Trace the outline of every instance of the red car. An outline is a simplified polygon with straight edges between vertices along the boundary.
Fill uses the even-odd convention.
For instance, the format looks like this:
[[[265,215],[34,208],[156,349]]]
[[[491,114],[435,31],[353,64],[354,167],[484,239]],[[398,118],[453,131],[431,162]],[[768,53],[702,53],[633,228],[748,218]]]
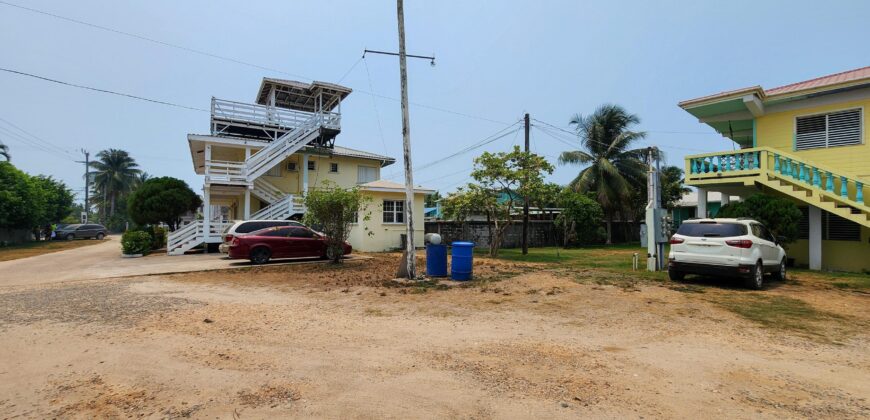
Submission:
[[[332,253],[327,250],[326,237],[306,227],[298,226],[278,226],[259,230],[243,236],[237,236],[232,239],[228,252],[230,259],[248,259],[254,264],[263,264],[274,258],[330,258]],[[346,241],[343,245],[343,256],[352,253],[352,247]]]

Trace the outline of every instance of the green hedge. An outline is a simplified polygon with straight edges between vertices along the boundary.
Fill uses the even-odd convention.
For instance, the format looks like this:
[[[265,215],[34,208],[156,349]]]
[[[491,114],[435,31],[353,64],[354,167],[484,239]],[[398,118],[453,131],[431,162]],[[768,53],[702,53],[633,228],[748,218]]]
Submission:
[[[129,255],[136,254],[146,254],[150,251],[153,240],[149,233],[142,231],[129,231],[124,233],[121,240],[122,252]]]

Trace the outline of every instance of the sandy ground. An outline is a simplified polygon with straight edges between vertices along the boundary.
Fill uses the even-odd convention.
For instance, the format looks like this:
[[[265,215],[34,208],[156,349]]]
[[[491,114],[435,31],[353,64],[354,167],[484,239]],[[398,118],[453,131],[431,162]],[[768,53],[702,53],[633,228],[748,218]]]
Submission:
[[[208,254],[194,253],[181,256],[169,256],[163,251],[158,251],[141,258],[121,258],[120,235],[111,235],[101,243],[88,242],[89,246],[0,262],[0,288],[103,279],[132,276],[212,270],[223,270],[239,268],[246,268],[251,264],[247,261],[225,259],[225,254],[215,253]],[[268,265],[274,265],[323,262],[318,260],[311,261],[275,260]],[[86,243],[83,239],[74,243]]]
[[[377,255],[338,266],[301,265],[0,288],[0,418],[37,417],[138,417],[253,418],[276,417],[362,418],[565,418],[592,417],[867,418],[870,414],[870,355],[867,351],[868,295],[791,282],[761,293],[799,297],[836,315],[814,336],[765,328],[739,317],[715,303],[718,298],[743,291],[704,286],[704,292],[667,283],[641,282],[628,287],[606,284],[622,275],[589,270],[572,272],[538,266],[477,259],[475,270],[480,280],[466,286],[416,287],[385,281],[395,272],[396,255]]]

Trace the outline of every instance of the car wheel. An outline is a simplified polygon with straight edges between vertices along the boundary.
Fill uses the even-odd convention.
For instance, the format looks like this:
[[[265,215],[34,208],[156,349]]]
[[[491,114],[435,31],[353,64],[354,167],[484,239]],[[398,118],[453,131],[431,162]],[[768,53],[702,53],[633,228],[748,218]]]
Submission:
[[[66,237],[67,240],[73,240],[75,239],[75,235],[73,234],[68,234]]]
[[[750,274],[750,277],[746,281],[746,287],[753,289],[758,290],[762,289],[763,283],[763,276],[764,272],[761,262],[757,262]]]
[[[669,268],[668,273],[669,279],[672,281],[680,281],[684,280],[685,276],[685,273],[670,269]]]
[[[251,263],[256,264],[264,264],[268,262],[270,258],[270,252],[267,248],[259,247],[261,248],[256,248],[251,251],[250,258]]]
[[[98,233],[95,238],[97,240],[103,240],[105,236],[103,233]]]
[[[776,280],[778,280],[782,281],[786,279],[786,260],[787,259],[783,258],[780,263],[779,268],[777,272],[772,273],[772,277]]]
[[[334,260],[336,257],[336,253],[335,249],[328,247],[327,246],[326,254],[326,258],[329,260]]]

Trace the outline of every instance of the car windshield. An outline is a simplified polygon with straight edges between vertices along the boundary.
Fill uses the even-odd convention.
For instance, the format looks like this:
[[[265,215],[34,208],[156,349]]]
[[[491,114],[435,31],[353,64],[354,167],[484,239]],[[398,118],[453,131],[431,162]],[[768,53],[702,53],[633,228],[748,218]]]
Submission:
[[[730,237],[746,235],[747,231],[746,226],[736,223],[705,222],[699,223],[683,223],[678,230],[677,234],[685,236],[696,237]]]

